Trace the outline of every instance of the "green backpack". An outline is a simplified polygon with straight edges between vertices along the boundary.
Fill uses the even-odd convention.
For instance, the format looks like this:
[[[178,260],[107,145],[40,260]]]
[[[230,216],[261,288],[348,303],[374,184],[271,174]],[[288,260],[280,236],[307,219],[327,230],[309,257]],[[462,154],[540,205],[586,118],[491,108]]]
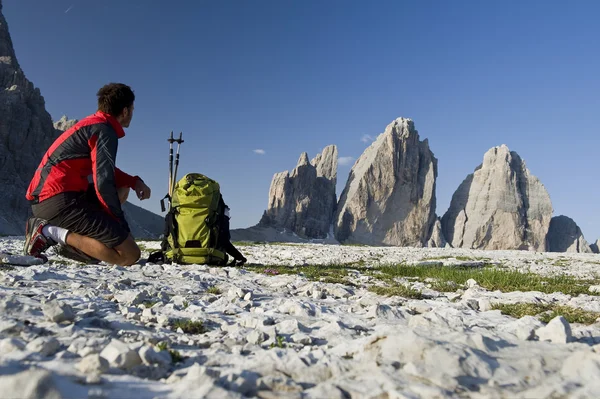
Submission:
[[[176,183],[173,193],[171,210],[166,217],[165,235],[162,247],[165,258],[176,263],[187,264],[202,264],[225,265],[228,259],[225,241],[229,242],[229,235],[226,211],[226,207],[221,196],[219,183],[199,173],[189,173]]]

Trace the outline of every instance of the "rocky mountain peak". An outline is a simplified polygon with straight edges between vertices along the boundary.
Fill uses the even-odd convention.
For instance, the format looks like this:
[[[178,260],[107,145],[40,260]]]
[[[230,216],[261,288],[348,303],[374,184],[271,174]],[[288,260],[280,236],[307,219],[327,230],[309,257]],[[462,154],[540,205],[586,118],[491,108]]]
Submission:
[[[304,238],[324,239],[328,236],[336,205],[336,198],[335,189],[337,181],[337,163],[338,155],[336,146],[332,145],[327,147],[310,162],[306,152],[302,153],[296,167],[291,173],[287,171],[275,174],[270,187],[268,207],[258,225],[289,230]]]
[[[483,163],[476,168],[473,174],[469,174],[453,195],[450,207],[442,219],[443,234],[452,246],[479,249],[520,249],[542,251],[546,251],[546,236],[552,215],[552,205],[547,191],[537,177],[533,176],[519,155],[504,145],[491,148],[484,154]]]
[[[43,154],[57,135],[50,116],[45,109],[45,102],[39,90],[28,80],[18,64],[6,21],[2,13],[0,13],[0,171],[0,186],[8,188],[0,192],[0,234],[23,234],[25,221],[31,209],[25,198],[26,189]]]
[[[399,118],[390,123],[385,130],[362,154],[352,168],[346,185],[340,199],[335,220],[335,232],[337,241],[375,245],[425,246],[435,223],[435,182],[437,175],[437,161],[430,150],[427,141],[420,141],[418,133],[411,119]]]

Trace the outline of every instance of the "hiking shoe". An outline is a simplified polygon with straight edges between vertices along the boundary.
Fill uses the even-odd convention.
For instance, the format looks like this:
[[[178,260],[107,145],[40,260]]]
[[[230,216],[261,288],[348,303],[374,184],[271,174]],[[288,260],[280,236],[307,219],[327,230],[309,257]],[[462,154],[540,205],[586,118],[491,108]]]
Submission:
[[[39,218],[32,217],[28,219],[26,226],[26,238],[23,251],[24,255],[37,257],[35,258],[47,259],[43,254],[49,247],[58,244],[50,238],[45,237],[42,232],[43,227],[49,223],[46,220]]]
[[[100,263],[100,261],[96,259],[91,257],[79,250],[69,245],[59,245],[56,250],[56,254],[63,257],[80,262],[88,264],[93,263]]]

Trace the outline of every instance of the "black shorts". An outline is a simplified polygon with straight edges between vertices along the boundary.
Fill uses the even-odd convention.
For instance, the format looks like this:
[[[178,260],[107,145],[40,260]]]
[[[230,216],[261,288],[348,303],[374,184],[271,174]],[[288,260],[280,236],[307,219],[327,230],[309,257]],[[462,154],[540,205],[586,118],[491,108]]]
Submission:
[[[32,213],[36,217],[48,220],[49,224],[67,229],[69,231],[98,240],[110,248],[114,248],[124,242],[129,235],[129,231],[118,221],[109,215],[102,207],[93,189],[83,192],[68,192],[60,193],[32,206]]]

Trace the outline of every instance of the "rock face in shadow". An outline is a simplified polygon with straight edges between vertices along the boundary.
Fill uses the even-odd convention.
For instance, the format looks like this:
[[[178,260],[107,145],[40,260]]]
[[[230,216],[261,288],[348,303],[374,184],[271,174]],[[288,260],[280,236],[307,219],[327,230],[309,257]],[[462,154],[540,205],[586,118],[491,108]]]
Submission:
[[[547,237],[548,245],[549,246],[548,251],[553,252],[565,252],[588,253],[593,253],[592,249],[585,239],[581,230],[577,224],[570,218],[563,215],[552,217]]]
[[[53,126],[51,117],[45,109],[45,102],[40,92],[26,77],[17,60],[6,21],[2,13],[2,6],[0,2],[0,172],[0,234],[24,234],[25,222],[30,212],[30,206],[25,197],[26,189],[43,154],[47,148],[58,135]]]
[[[529,172],[524,162],[516,152],[512,152],[503,145],[491,149],[485,153],[483,162],[475,171],[466,178],[453,195],[450,207],[442,219],[442,226],[445,237],[453,247],[480,249],[516,249],[542,251],[547,251],[546,238],[552,215],[552,206],[549,194],[539,180]]]
[[[372,245],[412,246],[421,247],[427,244],[436,218],[435,211],[436,202],[435,193],[435,186],[437,174],[437,161],[430,149],[427,140],[421,141],[411,119],[399,118],[388,125],[383,133],[366,149],[353,166],[339,202],[335,220],[335,235],[338,241],[345,243],[356,243]]]
[[[271,227],[277,229],[284,229],[294,233],[303,238],[325,239],[330,231],[336,204],[336,195],[335,190],[337,179],[337,170],[338,154],[336,145],[329,145],[309,163],[307,153],[302,153],[296,167],[291,173],[287,171],[275,174],[270,187],[268,208],[264,213],[259,224],[260,227]]]
[[[443,248],[447,246],[447,242],[443,234],[442,228],[441,219],[436,217],[432,230],[430,237],[427,243],[427,247],[434,248]]]
[[[596,240],[596,242],[592,244],[590,244],[590,248],[592,251],[592,252],[597,254],[600,253],[600,240]]]

